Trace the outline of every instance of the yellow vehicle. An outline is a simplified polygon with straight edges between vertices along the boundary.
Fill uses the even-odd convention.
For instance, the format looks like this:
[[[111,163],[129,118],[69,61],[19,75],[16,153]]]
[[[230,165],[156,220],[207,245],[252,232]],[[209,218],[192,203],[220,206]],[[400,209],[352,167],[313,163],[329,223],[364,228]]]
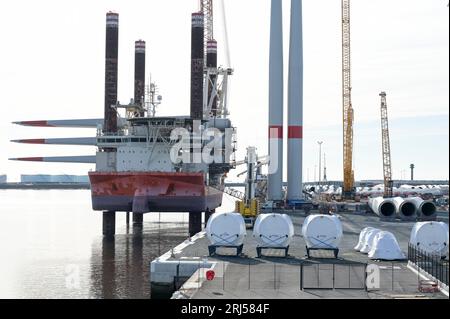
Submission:
[[[248,205],[243,201],[236,201],[235,207],[236,211],[240,213],[244,218],[256,218],[260,211],[260,204],[258,200],[256,199],[251,199]]]

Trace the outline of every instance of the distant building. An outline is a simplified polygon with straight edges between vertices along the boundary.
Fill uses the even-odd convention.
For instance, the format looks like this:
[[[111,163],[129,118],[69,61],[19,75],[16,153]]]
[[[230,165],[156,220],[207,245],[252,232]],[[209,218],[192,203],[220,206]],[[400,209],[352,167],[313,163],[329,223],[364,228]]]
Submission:
[[[88,176],[63,175],[21,175],[21,183],[89,183],[89,179]]]
[[[7,183],[7,175],[0,175],[0,184],[4,184]]]

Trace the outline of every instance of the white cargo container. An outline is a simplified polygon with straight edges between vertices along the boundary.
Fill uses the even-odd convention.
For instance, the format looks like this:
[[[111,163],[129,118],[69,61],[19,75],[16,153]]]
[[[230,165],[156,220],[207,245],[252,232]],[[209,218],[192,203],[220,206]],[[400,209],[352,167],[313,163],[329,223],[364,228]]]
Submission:
[[[410,244],[422,250],[427,253],[434,254],[438,255],[442,257],[448,253],[449,235],[449,229],[447,224],[442,222],[417,222],[411,232],[410,240]]]
[[[339,218],[340,217],[328,215],[309,215],[305,220],[302,227],[302,235],[305,240],[308,258],[310,255],[310,250],[333,250],[335,258],[338,258],[339,247],[343,234],[342,224]]]
[[[219,246],[238,246],[242,245],[246,236],[246,230],[245,223],[244,219],[241,214],[235,213],[216,213],[211,216],[208,221],[206,229],[207,236],[212,245]]]
[[[255,222],[253,233],[253,236],[260,246],[265,247],[280,248],[284,248],[289,246],[291,242],[294,235],[294,227],[293,223],[291,219],[288,215],[282,214],[260,214]]]
[[[343,234],[342,224],[337,216],[323,215],[309,215],[305,220],[302,229],[302,235],[306,242],[307,248],[338,248],[342,238]]]

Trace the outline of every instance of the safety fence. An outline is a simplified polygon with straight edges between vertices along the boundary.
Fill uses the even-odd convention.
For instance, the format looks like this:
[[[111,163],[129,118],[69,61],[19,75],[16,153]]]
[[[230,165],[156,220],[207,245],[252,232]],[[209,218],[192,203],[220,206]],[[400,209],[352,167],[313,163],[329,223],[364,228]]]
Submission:
[[[438,254],[433,254],[425,251],[413,245],[409,245],[408,250],[408,260],[417,266],[420,270],[425,272],[432,276],[447,286],[448,286],[449,268],[448,257],[445,258]]]
[[[327,290],[336,289],[347,289],[366,290],[366,264],[361,264],[357,263],[353,264],[348,263],[342,264],[335,263],[331,264],[303,264],[301,267],[301,290],[314,289],[323,289]]]
[[[348,289],[355,290],[366,290],[367,264],[361,263],[297,263],[293,264],[285,263],[257,263],[253,262],[231,263],[224,262],[218,263],[214,270],[215,275],[213,280],[207,280],[206,276],[204,272],[198,271],[194,276],[193,281],[200,286],[206,291],[263,290],[283,290],[290,291],[313,290],[330,290],[337,289],[344,290]],[[186,278],[177,277],[174,284],[178,289]]]

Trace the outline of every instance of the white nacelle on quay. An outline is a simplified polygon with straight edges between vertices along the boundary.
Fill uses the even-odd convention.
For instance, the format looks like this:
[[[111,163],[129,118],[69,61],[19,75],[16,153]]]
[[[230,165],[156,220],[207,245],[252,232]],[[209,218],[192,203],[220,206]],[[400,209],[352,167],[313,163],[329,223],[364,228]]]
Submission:
[[[285,248],[289,246],[294,236],[294,227],[293,223],[291,219],[288,215],[284,214],[260,214],[254,224],[253,236],[260,246],[265,247],[281,248]]]
[[[417,222],[414,226],[411,232],[410,240],[410,244],[419,249],[425,252],[430,254],[434,254],[442,257],[446,256],[448,252],[449,238],[449,228],[447,224],[442,222]]]
[[[337,216],[323,215],[309,215],[305,220],[302,227],[302,236],[304,237],[306,244],[308,248],[323,249],[338,249],[343,235],[343,230],[341,222]]]
[[[237,213],[217,213],[212,215],[208,221],[206,228],[207,236],[212,245],[221,246],[238,246],[242,245],[245,239],[246,235],[246,228],[244,219],[241,214]]]

